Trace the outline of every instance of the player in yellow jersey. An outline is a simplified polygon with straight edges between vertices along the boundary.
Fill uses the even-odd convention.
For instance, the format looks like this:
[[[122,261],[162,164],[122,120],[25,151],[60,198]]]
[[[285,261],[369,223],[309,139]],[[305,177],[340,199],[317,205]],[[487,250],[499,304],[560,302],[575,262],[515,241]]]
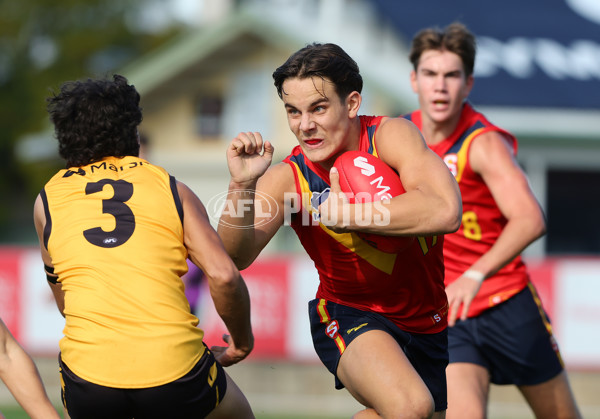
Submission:
[[[59,308],[65,319],[64,336],[61,340],[59,361],[64,408],[72,419],[85,418],[254,418],[253,413],[244,395],[222,368],[236,363],[247,357],[253,347],[248,290],[239,272],[225,251],[217,234],[210,224],[203,204],[191,190],[164,170],[139,157],[139,135],[137,129],[142,119],[139,93],[124,77],[116,75],[111,79],[91,79],[63,83],[58,93],[48,98],[48,110],[59,144],[59,152],[67,165],[46,183],[35,202],[34,217],[48,279]],[[230,332],[225,338],[228,346],[208,349],[203,342],[203,334],[185,296],[181,278],[187,271],[187,257],[204,271],[216,309]]]

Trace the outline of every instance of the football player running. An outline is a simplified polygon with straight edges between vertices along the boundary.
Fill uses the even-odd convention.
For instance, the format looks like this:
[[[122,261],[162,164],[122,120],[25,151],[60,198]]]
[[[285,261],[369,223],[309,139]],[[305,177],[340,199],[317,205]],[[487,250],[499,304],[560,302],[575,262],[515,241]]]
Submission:
[[[462,24],[454,23],[443,29],[433,27],[420,30],[413,39],[410,57],[413,67],[411,74],[412,87],[419,99],[420,109],[406,116],[421,129],[430,148],[443,158],[458,181],[463,201],[462,226],[457,232],[446,236],[444,248],[446,290],[450,306],[449,321],[449,345],[450,363],[447,370],[449,403],[448,418],[482,418],[486,416],[490,383],[517,386],[538,418],[576,418],[580,417],[550,324],[520,254],[529,245],[545,233],[544,215],[516,158],[518,143],[514,136],[491,123],[466,100],[474,84],[473,74],[476,46],[474,35]]]
[[[233,139],[227,150],[227,160],[231,177],[228,195],[232,208],[247,208],[241,213],[223,212],[217,229],[227,250],[239,269],[247,268],[285,222],[289,222],[318,270],[320,282],[315,299],[309,302],[309,314],[314,346],[322,362],[334,376],[336,389],[346,388],[366,408],[356,413],[355,418],[384,417],[443,417],[446,409],[447,321],[448,306],[444,289],[442,252],[443,234],[455,231],[460,225],[461,201],[456,182],[441,159],[429,150],[415,125],[403,119],[360,115],[362,80],[357,64],[339,45],[315,43],[300,49],[273,73],[276,90],[283,102],[289,125],[299,144],[283,162],[271,166],[274,147],[257,132],[243,132]],[[341,154],[351,150],[361,150],[377,156],[398,173],[407,192],[388,201],[389,224],[357,222],[357,214],[383,215],[374,203],[349,204],[339,185],[339,175],[332,165]],[[358,237],[359,232],[418,237],[408,249],[397,253],[384,252]],[[273,199],[281,209],[265,220],[261,208],[264,199]]]

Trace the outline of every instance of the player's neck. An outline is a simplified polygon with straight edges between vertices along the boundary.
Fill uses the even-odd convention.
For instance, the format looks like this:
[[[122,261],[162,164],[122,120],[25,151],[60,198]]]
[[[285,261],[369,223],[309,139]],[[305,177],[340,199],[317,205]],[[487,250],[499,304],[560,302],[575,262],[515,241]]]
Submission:
[[[427,144],[434,145],[439,143],[450,137],[455,130],[460,119],[460,112],[455,116],[443,121],[436,121],[430,118],[426,115],[422,113],[422,125],[421,130]]]

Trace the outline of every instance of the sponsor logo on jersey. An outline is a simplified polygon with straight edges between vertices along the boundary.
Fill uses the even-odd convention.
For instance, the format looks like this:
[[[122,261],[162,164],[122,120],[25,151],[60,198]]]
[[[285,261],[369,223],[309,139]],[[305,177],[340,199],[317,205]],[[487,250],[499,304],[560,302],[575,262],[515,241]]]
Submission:
[[[367,325],[368,325],[368,323],[364,323],[356,327],[350,329],[346,331],[346,334],[349,334],[357,331]]]
[[[339,329],[340,329],[339,324],[337,320],[333,320],[327,325],[326,330],[326,334],[332,339],[336,339],[338,335]]]

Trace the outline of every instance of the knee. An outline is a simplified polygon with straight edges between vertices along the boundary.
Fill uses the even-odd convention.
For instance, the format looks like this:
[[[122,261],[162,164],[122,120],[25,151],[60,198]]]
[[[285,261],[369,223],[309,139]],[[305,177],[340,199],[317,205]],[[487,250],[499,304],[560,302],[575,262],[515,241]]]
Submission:
[[[419,419],[427,419],[432,417],[435,412],[434,400],[430,397],[413,397],[400,403],[396,403],[387,411],[381,412],[381,417],[388,419],[404,418]]]
[[[420,400],[415,401],[412,406],[413,410],[413,416],[411,417],[424,419],[427,418],[431,418],[435,412],[435,407],[433,399],[430,397],[428,398],[424,398]]]

